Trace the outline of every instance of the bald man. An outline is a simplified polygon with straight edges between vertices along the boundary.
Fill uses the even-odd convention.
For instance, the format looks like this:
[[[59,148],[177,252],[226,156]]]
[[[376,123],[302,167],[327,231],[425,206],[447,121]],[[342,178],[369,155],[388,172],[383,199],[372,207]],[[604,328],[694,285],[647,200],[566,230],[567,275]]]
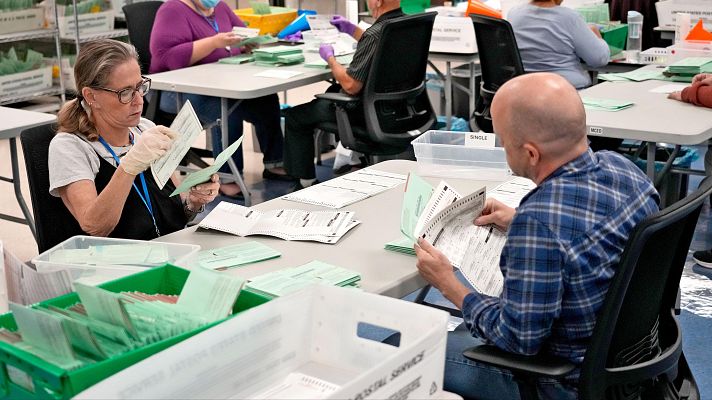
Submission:
[[[510,167],[516,174],[533,180],[538,186],[526,195],[517,210],[488,198],[482,215],[473,222],[477,225],[494,224],[507,232],[507,240],[499,260],[504,279],[503,293],[498,297],[491,297],[468,289],[458,280],[449,261],[440,251],[421,239],[416,245],[417,265],[421,275],[462,311],[465,324],[449,335],[444,389],[472,398],[518,398],[518,392],[509,372],[477,364],[465,359],[461,354],[464,349],[485,342],[510,352],[527,355],[543,352],[581,364],[596,317],[630,232],[637,223],[658,210],[659,197],[651,182],[634,164],[616,153],[605,151],[594,153],[588,148],[583,105],[575,89],[563,77],[550,73],[532,73],[510,80],[496,92],[491,109],[494,129],[501,140]],[[576,398],[577,370],[562,383],[540,382],[539,389],[543,398]]]
[[[383,26],[386,20],[405,16],[400,7],[400,0],[366,0],[372,15],[376,20],[372,26],[364,30],[340,16],[333,17],[331,22],[340,32],[349,34],[358,42],[352,61],[347,68],[336,62],[332,46],[321,44],[320,55],[328,64],[334,77],[338,83],[329,88],[326,92],[335,92],[342,91],[350,95],[358,95],[367,81],[370,68],[378,43],[381,39]],[[314,129],[322,122],[336,122],[336,115],[332,102],[322,99],[315,99],[308,103],[288,109],[285,113],[285,138],[284,163],[288,174],[299,179],[292,190],[298,190],[310,186],[316,182],[314,162]],[[364,120],[362,107],[358,106],[349,112],[351,123],[356,124]]]

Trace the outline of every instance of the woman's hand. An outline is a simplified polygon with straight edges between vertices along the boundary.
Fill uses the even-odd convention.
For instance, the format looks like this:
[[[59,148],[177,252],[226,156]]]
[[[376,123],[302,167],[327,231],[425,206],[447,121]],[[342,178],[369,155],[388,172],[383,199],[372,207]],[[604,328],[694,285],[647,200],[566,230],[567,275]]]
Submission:
[[[211,37],[212,42],[215,49],[224,48],[235,45],[237,43],[242,39],[238,36],[232,32],[220,32]]]
[[[204,205],[213,201],[217,196],[219,192],[219,178],[217,174],[213,174],[210,181],[192,187],[188,193],[187,202],[190,210],[198,210]]]
[[[159,125],[143,132],[136,139],[134,144],[121,161],[120,166],[124,171],[131,175],[137,175],[147,169],[153,161],[164,155],[171,146],[174,139],[177,135],[175,132],[164,126]]]

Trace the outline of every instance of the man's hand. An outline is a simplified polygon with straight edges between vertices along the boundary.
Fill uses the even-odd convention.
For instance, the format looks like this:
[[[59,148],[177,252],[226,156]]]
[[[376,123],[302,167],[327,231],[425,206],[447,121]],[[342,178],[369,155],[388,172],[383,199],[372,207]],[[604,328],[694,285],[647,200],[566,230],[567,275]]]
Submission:
[[[461,310],[464,297],[470,292],[457,278],[454,273],[452,265],[445,255],[439,250],[434,247],[424,239],[419,238],[416,245],[414,247],[417,258],[416,265],[422,277],[434,287],[441,291],[440,292]]]
[[[336,27],[339,32],[345,33],[351,36],[353,36],[355,30],[357,26],[342,16],[338,15],[334,15],[330,21],[333,26]]]
[[[319,53],[321,57],[323,60],[328,62],[329,58],[334,57],[334,50],[332,45],[322,43],[319,48]]]
[[[516,211],[514,208],[509,207],[497,200],[489,197],[486,201],[482,214],[474,220],[474,225],[483,225],[494,224],[501,229],[506,231],[511,223]]]

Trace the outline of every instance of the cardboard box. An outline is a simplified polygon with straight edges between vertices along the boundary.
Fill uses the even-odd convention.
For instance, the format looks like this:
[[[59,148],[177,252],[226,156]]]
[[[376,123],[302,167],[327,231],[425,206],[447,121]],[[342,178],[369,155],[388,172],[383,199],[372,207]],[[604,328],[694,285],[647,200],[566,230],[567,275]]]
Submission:
[[[31,95],[40,91],[48,89],[52,87],[52,66],[47,66],[32,70],[8,75],[0,76],[0,99],[4,98]]]
[[[44,17],[44,13],[41,7],[27,9],[14,11],[0,12],[0,34],[5,34],[18,32],[29,31],[40,29],[43,27]]]
[[[79,35],[84,36],[90,34],[106,32],[112,30],[114,25],[114,10],[109,10],[96,13],[78,14],[79,28]],[[60,16],[58,21],[60,34],[62,38],[75,38],[75,20],[73,15],[71,16]],[[60,15],[63,13],[60,7]]]
[[[691,21],[693,25],[700,19],[702,19],[706,29],[712,29],[712,5],[709,1],[689,0],[666,0],[655,3],[658,19],[658,25],[662,28],[675,29],[676,23],[677,13],[688,13],[691,17]]]
[[[412,303],[351,289],[319,285],[314,285],[294,294],[276,299],[239,315],[127,369],[83,392],[77,398],[91,399],[102,398],[257,398],[286,398],[285,393],[275,391],[292,373],[300,373],[312,378],[306,385],[283,389],[293,398],[364,399],[438,399],[442,390],[448,315],[442,311]],[[400,346],[396,347],[357,336],[357,328],[362,323],[385,327],[400,332]],[[323,389],[318,393],[294,390],[306,388]]]
[[[464,16],[462,12],[452,7],[436,7],[426,10],[439,12],[434,22],[429,51],[434,52],[471,54],[477,52],[477,45],[475,37],[474,25],[471,18]]]

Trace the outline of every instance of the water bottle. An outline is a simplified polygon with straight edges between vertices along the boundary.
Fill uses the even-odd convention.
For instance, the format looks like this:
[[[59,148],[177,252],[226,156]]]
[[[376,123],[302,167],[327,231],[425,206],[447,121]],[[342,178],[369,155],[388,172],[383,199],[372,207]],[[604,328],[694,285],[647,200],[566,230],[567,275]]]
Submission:
[[[636,11],[628,11],[627,15],[628,33],[626,49],[627,51],[627,58],[630,63],[639,63],[639,55],[642,49],[642,37],[643,15]]]

